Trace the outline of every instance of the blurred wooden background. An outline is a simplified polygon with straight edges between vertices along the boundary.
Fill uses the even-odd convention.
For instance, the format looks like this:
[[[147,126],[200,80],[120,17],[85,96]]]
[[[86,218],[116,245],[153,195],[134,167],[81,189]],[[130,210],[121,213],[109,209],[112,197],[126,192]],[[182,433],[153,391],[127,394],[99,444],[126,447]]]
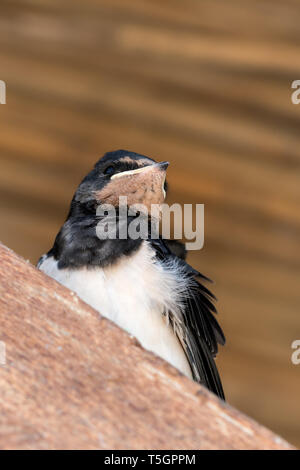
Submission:
[[[72,195],[79,181],[105,151],[120,148],[129,149],[171,162],[169,177],[171,201],[205,203],[205,248],[198,253],[190,253],[190,262],[215,280],[214,290],[219,300],[220,320],[228,337],[228,345],[222,350],[218,360],[228,401],[300,447],[300,367],[291,363],[291,341],[300,338],[300,252],[299,248],[300,158],[300,107],[291,103],[291,82],[300,78],[300,2],[295,0],[184,0],[87,0],[79,2],[75,0],[2,0],[0,23],[0,79],[7,83],[7,105],[0,105],[0,240],[34,263],[49,248],[65,216]]]

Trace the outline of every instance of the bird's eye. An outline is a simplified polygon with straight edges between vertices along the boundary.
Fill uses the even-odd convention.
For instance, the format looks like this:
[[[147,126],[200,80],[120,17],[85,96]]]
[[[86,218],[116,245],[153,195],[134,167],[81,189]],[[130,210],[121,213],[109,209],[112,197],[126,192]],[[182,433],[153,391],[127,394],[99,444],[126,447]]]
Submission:
[[[95,213],[97,209],[98,205],[97,205],[96,201],[92,200],[93,201],[87,201],[89,202],[85,203],[85,206],[88,212],[92,212]]]
[[[104,170],[104,174],[109,176],[114,175],[112,174],[116,171],[115,170],[114,166],[111,165],[109,166]]]

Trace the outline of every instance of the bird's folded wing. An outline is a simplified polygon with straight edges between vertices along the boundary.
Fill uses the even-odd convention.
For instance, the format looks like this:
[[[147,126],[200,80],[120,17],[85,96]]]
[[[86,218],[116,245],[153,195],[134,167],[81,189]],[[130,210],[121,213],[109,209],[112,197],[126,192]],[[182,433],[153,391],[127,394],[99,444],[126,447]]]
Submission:
[[[218,351],[218,344],[225,345],[225,338],[222,330],[214,316],[217,312],[213,302],[216,298],[200,281],[206,280],[211,281],[186,263],[183,255],[179,258],[175,253],[184,253],[184,250],[174,249],[174,242],[170,243],[162,239],[149,241],[154,249],[159,260],[168,263],[171,259],[176,261],[180,267],[180,269],[189,280],[187,289],[183,299],[182,320],[179,328],[173,328],[184,349],[190,365],[194,379],[198,382],[203,384],[220,398],[224,399],[224,394],[223,389],[219,375],[214,359]],[[169,312],[170,320],[175,327],[177,319],[172,316],[172,312]]]

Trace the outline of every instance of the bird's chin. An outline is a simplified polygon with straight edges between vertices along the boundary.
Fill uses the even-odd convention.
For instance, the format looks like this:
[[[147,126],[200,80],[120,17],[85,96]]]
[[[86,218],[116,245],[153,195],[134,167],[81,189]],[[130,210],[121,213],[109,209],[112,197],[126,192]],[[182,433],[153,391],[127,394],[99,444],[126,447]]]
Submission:
[[[157,163],[133,170],[120,173],[114,175],[106,186],[96,193],[96,197],[98,201],[118,207],[125,204],[129,207],[140,207],[140,212],[149,213],[157,211],[158,214],[160,205],[164,202],[166,195],[164,188],[166,176],[167,163],[164,161],[162,165]]]

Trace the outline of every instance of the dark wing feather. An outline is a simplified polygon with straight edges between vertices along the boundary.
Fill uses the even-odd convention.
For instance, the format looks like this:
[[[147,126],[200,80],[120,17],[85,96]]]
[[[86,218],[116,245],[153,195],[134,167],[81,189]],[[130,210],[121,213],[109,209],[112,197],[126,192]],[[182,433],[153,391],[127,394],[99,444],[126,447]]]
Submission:
[[[164,240],[158,239],[156,240],[149,240],[156,253],[157,258],[163,262],[167,262],[175,258],[177,263],[185,276],[189,278],[189,288],[183,301],[184,307],[182,314],[183,314],[182,338],[177,334],[187,356],[192,372],[194,380],[205,385],[210,390],[223,399],[225,399],[223,389],[217,368],[214,359],[218,351],[218,344],[225,345],[225,338],[222,330],[214,316],[218,312],[213,304],[214,296],[198,279],[211,281],[185,262],[183,258],[179,258],[174,253],[173,246]]]
[[[184,244],[176,240],[165,240],[164,238],[164,242],[172,253],[176,255],[177,257],[182,259],[185,260],[186,258],[186,253],[187,255],[186,249]]]

